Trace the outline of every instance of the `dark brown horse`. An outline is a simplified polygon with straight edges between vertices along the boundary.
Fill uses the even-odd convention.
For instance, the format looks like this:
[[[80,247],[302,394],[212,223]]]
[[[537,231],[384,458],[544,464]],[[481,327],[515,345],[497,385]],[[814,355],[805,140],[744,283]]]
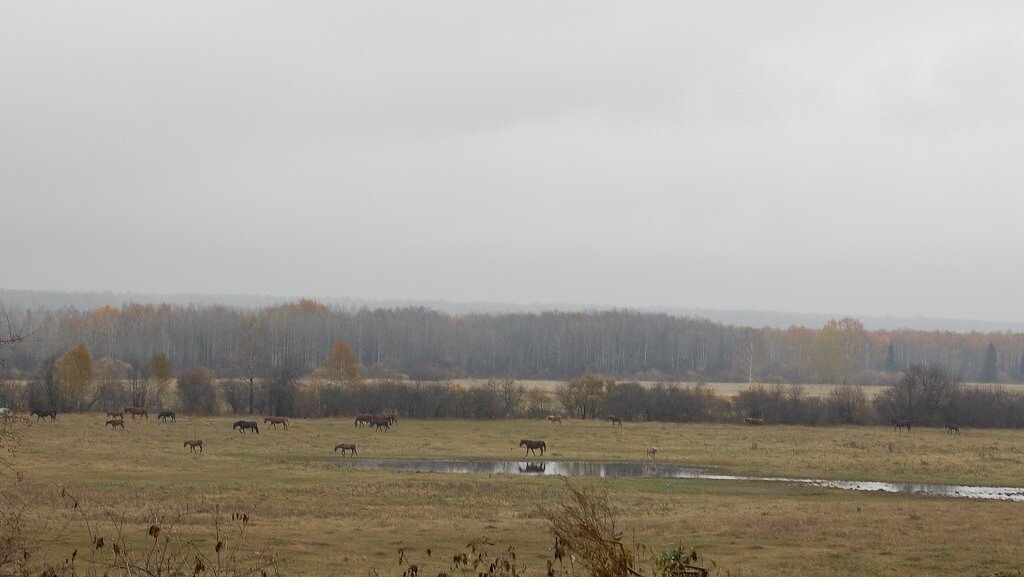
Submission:
[[[118,418],[123,419],[124,417],[124,412],[122,411],[111,411],[106,413],[106,416],[112,418]]]
[[[379,415],[372,417],[370,425],[375,428],[379,431],[385,431],[390,430],[391,426],[391,421],[386,417]]]
[[[342,451],[342,455],[345,456],[347,451],[351,451],[353,456],[357,456],[356,445],[353,443],[339,443],[333,448],[336,453],[339,449]]]
[[[355,426],[357,427],[367,425],[372,425],[374,415],[370,414],[357,414],[355,418]]]
[[[125,429],[124,420],[122,419],[112,419],[106,421],[105,426],[111,426],[115,431],[117,427],[121,427],[123,430]]]
[[[960,430],[959,425],[955,423],[946,423],[945,427],[948,434],[953,434],[960,435]]]
[[[622,427],[622,419],[619,417],[612,415],[608,415],[607,419],[610,423],[614,425],[617,424]]]
[[[542,456],[546,449],[546,443],[542,440],[532,440],[522,439],[519,444],[520,447],[526,447],[526,456],[532,451],[536,456],[536,449],[540,449]]]
[[[131,415],[133,420],[135,420],[135,417],[138,416],[145,417],[148,421],[148,412],[145,408],[139,407],[126,407],[123,412]]]
[[[51,421],[55,420],[57,416],[57,411],[52,409],[35,409],[29,414],[36,416],[38,421],[45,418],[49,417]]]
[[[764,424],[764,419],[748,417],[743,420],[747,426],[760,426]]]
[[[173,411],[163,411],[158,414],[158,421],[162,421],[166,422],[169,418],[172,422],[176,422],[176,413]]]
[[[902,428],[906,428],[908,433],[912,432],[911,431],[912,425],[912,421],[909,419],[896,419],[891,419],[891,424],[894,428],[894,431],[902,432]]]
[[[386,411],[381,415],[388,419],[390,425],[392,426],[396,425],[398,421],[398,417],[397,412],[393,411]]]
[[[277,424],[282,424],[285,430],[287,430],[289,422],[287,418],[283,417],[268,417],[264,419],[264,423],[270,423],[276,429]]]
[[[188,440],[184,441],[183,447],[190,447],[190,452],[198,452],[203,453],[203,440],[199,439],[195,439],[193,440]]]
[[[241,434],[244,434],[245,430],[251,430],[258,434],[259,434],[258,423],[254,421],[247,421],[242,420],[236,421],[233,425],[233,430],[238,429]]]

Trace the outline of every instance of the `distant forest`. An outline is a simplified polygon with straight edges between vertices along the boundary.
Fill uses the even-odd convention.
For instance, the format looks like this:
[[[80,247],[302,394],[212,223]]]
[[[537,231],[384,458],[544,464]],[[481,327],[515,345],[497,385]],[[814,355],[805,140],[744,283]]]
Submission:
[[[17,310],[8,314],[14,328],[28,333],[29,339],[3,351],[7,377],[30,376],[42,365],[82,342],[96,359],[108,358],[142,367],[156,352],[167,355],[176,371],[204,365],[221,377],[245,377],[254,372],[285,366],[308,373],[323,365],[335,342],[348,342],[367,376],[436,381],[463,378],[566,379],[586,374],[647,381],[826,383],[872,384],[892,382],[900,371],[914,364],[940,364],[967,382],[1021,382],[1024,375],[1024,333],[962,333],[931,331],[867,331],[855,318],[834,319],[817,328],[793,327],[782,329],[729,326],[701,319],[631,311],[453,314],[422,308],[343,308],[303,299],[293,303],[250,309],[217,306],[130,304],[114,307]]]

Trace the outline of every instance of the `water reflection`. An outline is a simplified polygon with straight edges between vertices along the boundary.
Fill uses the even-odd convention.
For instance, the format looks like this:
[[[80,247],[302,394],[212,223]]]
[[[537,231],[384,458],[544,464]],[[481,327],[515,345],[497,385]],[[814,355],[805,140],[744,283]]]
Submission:
[[[377,459],[359,459],[345,462],[347,466],[405,471],[466,474],[553,475],[584,477],[636,477],[786,483],[847,490],[883,492],[1024,502],[1024,488],[880,482],[868,481],[841,481],[800,478],[738,476],[713,474],[703,469],[672,464],[625,462],[563,461],[510,461]]]

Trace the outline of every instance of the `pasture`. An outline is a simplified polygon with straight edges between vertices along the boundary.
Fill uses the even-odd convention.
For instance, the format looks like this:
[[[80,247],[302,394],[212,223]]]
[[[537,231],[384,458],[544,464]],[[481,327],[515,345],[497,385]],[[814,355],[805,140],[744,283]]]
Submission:
[[[1024,482],[1024,433],[1005,430],[966,430],[957,438],[940,429],[917,428],[901,435],[887,427],[847,428],[633,423],[615,426],[606,421],[420,421],[402,419],[389,433],[353,425],[353,420],[290,420],[288,431],[260,423],[260,434],[232,431],[233,417],[191,417],[178,414],[177,423],[127,420],[125,430],[104,427],[104,414],[62,415],[55,421],[17,425],[22,438],[15,465],[25,479],[16,485],[9,473],[1,478],[25,507],[27,531],[45,545],[45,554],[61,558],[89,543],[81,516],[60,496],[63,487],[77,495],[83,512],[101,532],[111,533],[111,519],[123,518],[127,532],[143,543],[147,526],[155,522],[199,539],[211,539],[213,513],[248,512],[253,518],[247,539],[276,549],[288,573],[365,575],[374,566],[389,575],[399,546],[435,573],[473,538],[487,537],[501,547],[514,544],[533,575],[540,575],[551,543],[536,507],[554,503],[562,491],[559,478],[390,472],[337,466],[363,458],[523,459],[519,439],[545,439],[548,459],[644,461],[648,445],[659,447],[658,461],[707,466],[729,474],[1021,486]],[[1020,542],[1024,519],[1020,503],[850,492],[769,483],[655,479],[578,479],[578,483],[605,491],[613,502],[624,534],[659,548],[695,544],[733,575],[797,574],[804,575],[972,575],[1024,566]],[[357,444],[359,457],[343,457],[332,449],[343,441]],[[182,446],[191,438],[205,441],[202,454]],[[431,561],[421,553],[429,546],[436,554]]]

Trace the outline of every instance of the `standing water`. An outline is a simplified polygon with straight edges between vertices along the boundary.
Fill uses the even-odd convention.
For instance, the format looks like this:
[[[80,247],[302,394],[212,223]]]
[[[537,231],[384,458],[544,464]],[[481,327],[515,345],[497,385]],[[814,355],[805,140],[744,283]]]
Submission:
[[[955,497],[1024,502],[1024,488],[861,481],[844,481],[801,478],[741,476],[714,474],[702,469],[680,465],[636,462],[550,461],[510,461],[423,459],[359,459],[345,462],[354,467],[402,471],[459,474],[555,475],[575,477],[599,477],[698,479],[724,481],[771,482],[860,491],[876,491],[944,497]]]

